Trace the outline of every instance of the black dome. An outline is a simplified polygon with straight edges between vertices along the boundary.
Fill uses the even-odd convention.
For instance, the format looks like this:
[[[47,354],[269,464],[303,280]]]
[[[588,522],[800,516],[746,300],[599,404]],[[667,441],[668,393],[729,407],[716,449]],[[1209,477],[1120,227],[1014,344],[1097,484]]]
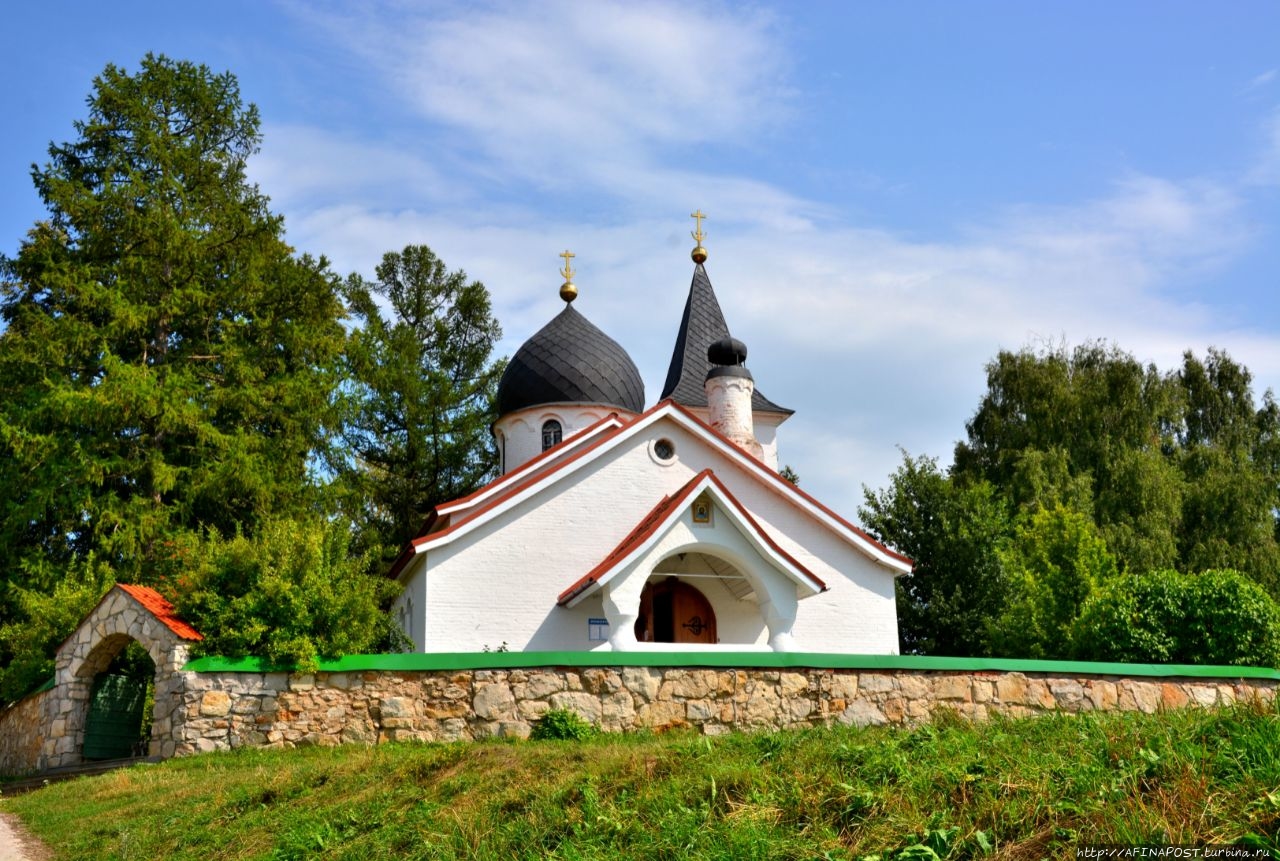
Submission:
[[[554,403],[575,403],[611,405],[639,414],[644,408],[644,386],[636,366],[623,348],[567,304],[564,310],[523,344],[510,361],[498,385],[497,402],[499,416],[531,406]]]

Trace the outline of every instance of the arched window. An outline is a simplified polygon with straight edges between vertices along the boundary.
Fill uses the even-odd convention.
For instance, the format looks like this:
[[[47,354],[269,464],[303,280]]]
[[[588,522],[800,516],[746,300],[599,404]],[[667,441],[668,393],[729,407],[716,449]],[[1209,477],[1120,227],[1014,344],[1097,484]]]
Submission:
[[[542,450],[545,451],[562,441],[562,426],[557,420],[549,420],[542,425]]]

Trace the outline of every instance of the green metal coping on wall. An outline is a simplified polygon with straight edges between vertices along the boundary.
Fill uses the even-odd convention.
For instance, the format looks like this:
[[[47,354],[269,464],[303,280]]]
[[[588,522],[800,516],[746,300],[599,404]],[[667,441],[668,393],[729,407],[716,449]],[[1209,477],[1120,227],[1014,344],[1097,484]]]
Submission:
[[[691,652],[537,651],[531,652],[447,653],[421,653],[353,655],[319,661],[319,671],[328,673],[374,671],[442,671],[560,667],[576,668],[629,666],[765,669],[836,669],[965,672],[1020,672],[1071,676],[1084,675],[1234,679],[1241,678],[1280,680],[1280,669],[1254,667],[1054,661],[989,658],[973,658],[773,652]],[[227,658],[210,656],[193,660],[183,667],[185,671],[249,673],[287,672],[293,669],[258,658]]]

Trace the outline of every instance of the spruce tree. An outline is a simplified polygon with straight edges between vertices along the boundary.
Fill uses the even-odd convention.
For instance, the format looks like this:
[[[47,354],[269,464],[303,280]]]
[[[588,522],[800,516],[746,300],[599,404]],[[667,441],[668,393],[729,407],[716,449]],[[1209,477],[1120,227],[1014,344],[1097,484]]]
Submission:
[[[452,271],[426,245],[415,245],[384,255],[372,284],[357,275],[347,279],[346,294],[358,326],[352,333],[347,351],[349,396],[344,438],[348,460],[339,467],[350,489],[354,520],[362,527],[365,546],[379,545],[388,560],[416,534],[433,506],[473,491],[495,474],[498,463],[491,433],[497,384],[505,363],[491,359],[492,348],[501,336],[486,287],[460,270]]]
[[[306,507],[315,491],[309,472],[328,425],[337,363],[345,337],[336,280],[323,259],[296,256],[284,240],[283,222],[246,174],[246,162],[260,144],[258,111],[242,102],[235,76],[149,54],[135,74],[110,64],[96,80],[74,142],[50,145],[48,163],[31,171],[49,216],[35,225],[13,259],[0,259],[0,485],[0,545],[6,552],[5,581],[47,591],[67,561],[92,556],[124,578],[148,580],[172,548],[173,535],[199,529],[250,534],[262,519]]]

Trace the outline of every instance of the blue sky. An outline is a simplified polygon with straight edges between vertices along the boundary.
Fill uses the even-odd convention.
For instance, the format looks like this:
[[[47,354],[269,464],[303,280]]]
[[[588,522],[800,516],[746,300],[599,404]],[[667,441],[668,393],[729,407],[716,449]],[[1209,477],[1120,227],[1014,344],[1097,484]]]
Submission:
[[[527,3],[50,2],[7,9],[10,37],[0,76],[0,251],[10,254],[43,211],[28,175],[51,141],[71,140],[94,77],[109,61],[133,69],[148,50],[234,72],[263,117],[264,144],[250,171],[284,217],[294,246],[330,257],[338,271],[369,274],[382,253],[420,241],[491,288],[507,354],[558,311],[558,252],[575,251],[580,310],[629,350],[644,376],[650,404],[659,394],[691,274],[688,212],[707,211],[708,270],[735,335],[748,342],[755,380],[769,397],[798,411],[780,431],[780,452],[811,492],[852,517],[864,486],[881,487],[900,460],[897,445],[945,464],[985,388],[983,365],[1002,348],[1107,338],[1144,360],[1171,369],[1185,349],[1224,348],[1254,371],[1257,393],[1280,382],[1280,3],[1088,2]]]

